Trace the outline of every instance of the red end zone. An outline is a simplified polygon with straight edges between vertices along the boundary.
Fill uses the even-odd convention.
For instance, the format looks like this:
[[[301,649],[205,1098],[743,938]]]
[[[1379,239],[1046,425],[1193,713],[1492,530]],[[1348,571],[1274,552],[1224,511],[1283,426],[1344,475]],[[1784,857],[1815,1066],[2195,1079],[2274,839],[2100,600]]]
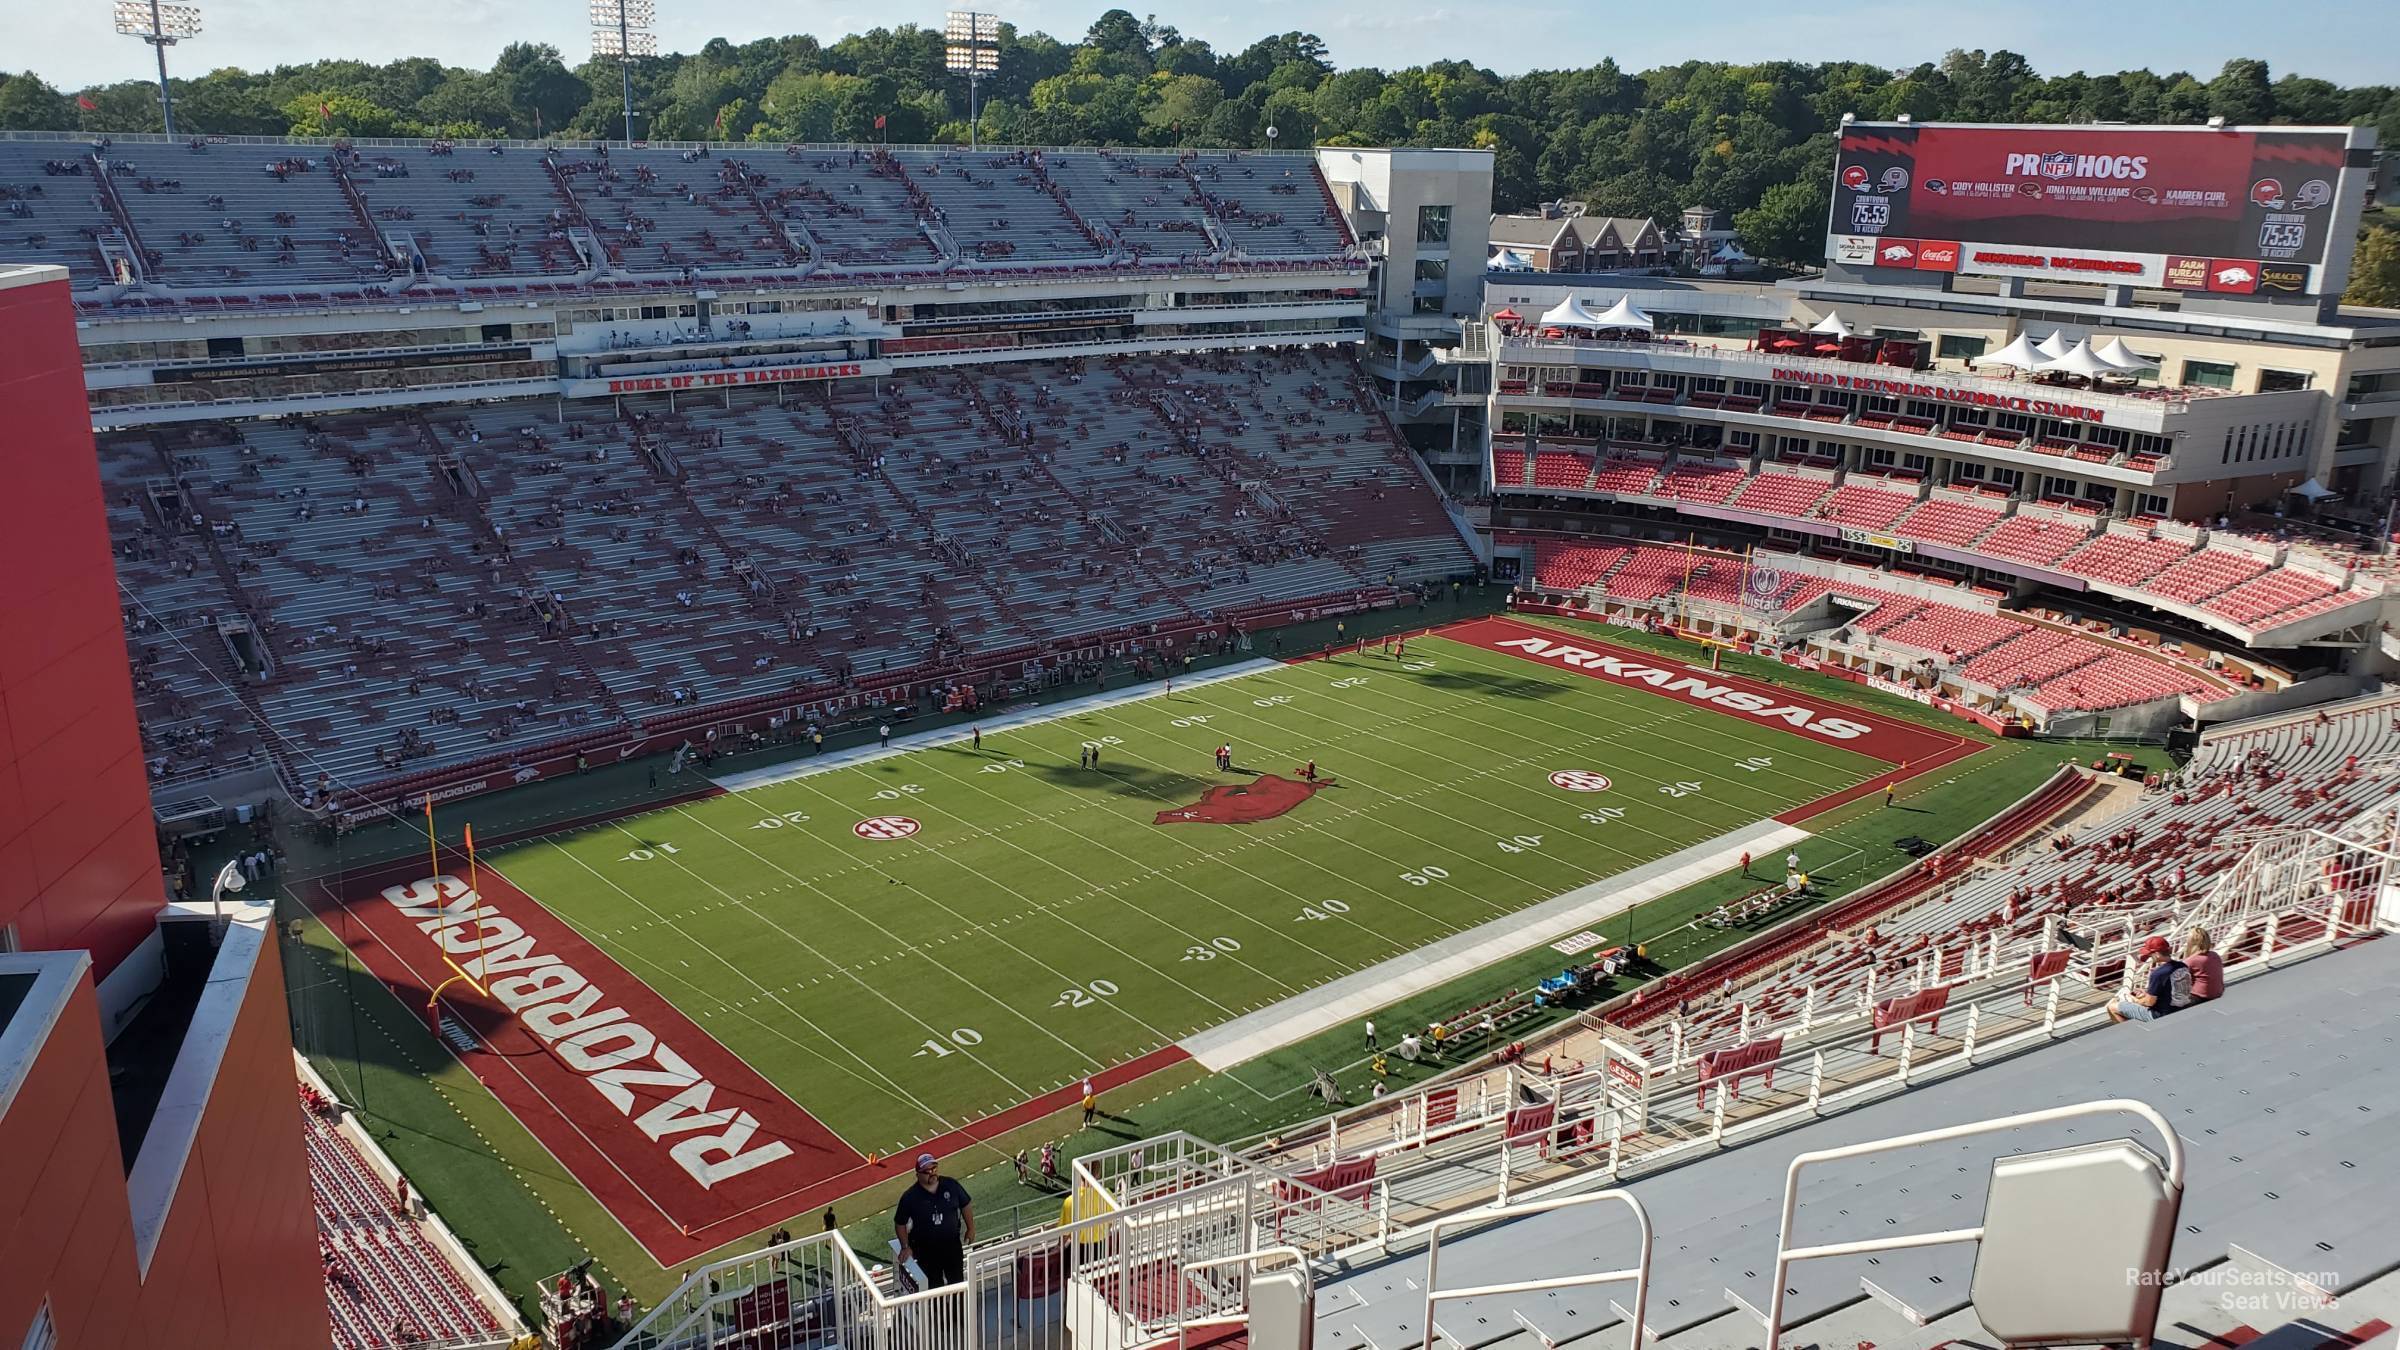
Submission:
[[[687,1262],[774,1222],[811,1211],[910,1168],[898,1157],[874,1165],[627,970],[488,866],[471,890],[462,876],[421,877],[419,868],[317,884],[355,920],[346,936],[364,965],[416,1011],[449,973],[444,956],[485,980],[488,997],[462,981],[444,991],[441,1035],[450,1050],[663,1267]],[[1078,1087],[1046,1094],[927,1142],[922,1148],[951,1154],[1073,1104]],[[1187,1057],[1169,1046],[1094,1076],[1097,1088],[1110,1090]]]
[[[1559,665],[1621,686],[1638,687],[1879,759],[1903,771],[1881,775],[1775,816],[1778,821],[1792,824],[1882,790],[1887,785],[1949,765],[1982,749],[1981,743],[1953,733],[1881,715],[1799,691],[1731,674],[1703,670],[1655,653],[1615,646],[1584,635],[1490,616],[1437,630],[1436,636],[1546,664]]]

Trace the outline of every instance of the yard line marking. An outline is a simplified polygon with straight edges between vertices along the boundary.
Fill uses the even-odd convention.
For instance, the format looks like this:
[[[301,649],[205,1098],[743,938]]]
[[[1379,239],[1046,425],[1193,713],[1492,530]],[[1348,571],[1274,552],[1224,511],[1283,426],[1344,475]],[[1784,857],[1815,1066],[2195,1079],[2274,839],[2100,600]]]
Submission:
[[[1100,1068],[1089,1052],[1077,1047],[1037,1020],[1003,1000],[989,990],[959,974],[946,965],[936,962],[934,964],[957,983],[999,1008],[1003,1012],[1017,1017],[1036,1030],[1056,1041],[1072,1054],[1081,1057],[1081,1062]],[[885,937],[898,950],[916,951],[921,949],[903,939],[889,928],[821,888],[812,885],[808,887],[843,911]],[[679,809],[688,819],[732,846],[788,876],[793,875],[774,860],[766,857],[739,840],[726,834],[704,819],[692,813],[688,806]],[[1025,1088],[993,1069],[993,1074],[1016,1091],[1024,1092]],[[786,934],[822,959],[822,954],[786,929]],[[918,1019],[919,1023],[936,1037],[946,1039],[943,1032]],[[960,1046],[956,1048],[980,1064],[984,1062],[972,1053],[972,1047]],[[873,963],[878,965],[893,959],[895,952],[888,952]],[[958,912],[935,904],[956,916]],[[910,888],[922,894],[921,888]]]
[[[922,889],[911,885],[910,889],[966,926],[969,933],[988,933],[1000,942],[1070,986],[1082,987],[1086,980],[1071,977],[1048,962],[1010,941],[998,932],[999,927],[1033,912],[1052,912],[1057,906],[1045,905],[1006,883],[968,867],[955,859],[944,857],[940,859],[969,872],[977,883],[995,886],[1031,906],[1030,910],[1005,916],[993,921],[978,922]],[[1170,973],[1150,964],[1089,929],[1082,930],[1085,936],[1095,938],[1131,961],[1204,1002],[1221,1009],[1225,1006],[1204,993],[1185,984]],[[1111,1000],[1096,1000],[1107,1003],[1122,1015],[1155,1036],[1171,1039],[1168,1033]],[[805,779],[795,779],[801,786],[838,805],[846,805],[822,787]],[[918,798],[911,806],[929,813],[940,809],[946,816],[956,814]],[[1067,873],[1087,889],[1082,894],[1091,895],[1095,889],[1087,878]],[[998,840],[989,831],[970,825],[970,830]],[[929,756],[923,763],[939,771],[940,763]],[[938,941],[945,944],[964,934],[942,936]],[[831,845],[837,850],[847,847],[836,837]],[[728,794],[746,798],[746,793],[735,791]],[[943,773],[944,777],[957,781],[954,775]],[[1197,941],[1202,939],[1187,933]]]
[[[918,797],[912,805],[930,811],[939,811],[957,821],[961,826],[991,839],[1025,856],[1036,860],[1087,888],[1092,888],[1094,883],[1046,856],[1030,851],[1003,835],[968,820],[954,811]],[[1009,808],[1017,815],[1027,814],[1013,804],[963,775],[949,773],[939,762],[928,757],[927,764],[947,780],[975,791]],[[1274,936],[1281,936],[1275,928],[1179,881],[1173,881],[1178,886]],[[1084,841],[1099,846],[1152,876],[1173,880],[1165,871],[1153,865],[1142,863],[1112,846],[1081,832],[1074,832]],[[1270,982],[1290,992],[1296,987],[1251,963],[1237,953],[1226,953],[1223,957],[1264,977]],[[1196,943],[1206,943],[1208,939],[1204,934],[1160,921],[1161,925],[1175,929]],[[1188,990],[1221,1009],[1225,1005],[1185,985]],[[830,797],[824,790],[804,781],[802,785]],[[1127,908],[1139,913],[1148,913],[1128,904]]]
[[[753,977],[707,945],[699,942],[677,928],[678,935],[691,945],[716,957],[721,964],[768,997],[829,1044],[838,1047],[850,1058],[899,1096],[946,1128],[956,1128],[956,1124],[913,1095],[836,1037],[829,1034],[811,1019],[787,1003]],[[855,1078],[861,1077],[857,1073],[843,1068],[820,1050],[797,1039],[773,1024],[751,1016],[752,1021],[776,1036],[815,1055],[819,1060]],[[645,910],[649,908],[643,901],[569,851],[559,847],[555,851],[569,858],[606,885]],[[645,965],[656,965],[646,957],[639,957],[627,950],[617,958],[622,962],[637,961]],[[510,883],[538,904],[543,903],[513,877]],[[544,908],[561,917],[561,922],[572,924],[558,909],[544,904]]]

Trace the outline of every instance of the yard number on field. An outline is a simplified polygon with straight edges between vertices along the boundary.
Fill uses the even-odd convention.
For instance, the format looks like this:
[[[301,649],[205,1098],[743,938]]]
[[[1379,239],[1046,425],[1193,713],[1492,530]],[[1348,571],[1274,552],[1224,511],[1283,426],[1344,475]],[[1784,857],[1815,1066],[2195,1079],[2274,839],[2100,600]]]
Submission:
[[[1735,762],[1734,767],[1751,772],[1758,772],[1772,767],[1773,761],[1769,756],[1753,756]]]
[[[1698,781],[1683,780],[1662,785],[1658,788],[1658,793],[1675,798],[1681,798],[1701,792],[1704,785]]]
[[[1321,921],[1350,912],[1351,907],[1347,902],[1337,899],[1328,899],[1306,907],[1295,917],[1295,922],[1308,921]]]
[[[1445,879],[1451,874],[1441,867],[1428,865],[1418,870],[1401,872],[1399,879],[1408,884],[1420,887],[1430,885],[1434,880]]]
[[[1506,853],[1516,854],[1539,848],[1543,842],[1541,836],[1521,834],[1512,838],[1504,838],[1497,841],[1499,850]]]
[[[1627,813],[1622,808],[1610,807],[1603,807],[1581,813],[1580,818],[1586,823],[1600,825],[1623,819]]]
[[[662,854],[678,854],[678,849],[670,843],[659,843],[652,846],[637,848],[622,857],[619,861],[646,861],[651,860]]]
[[[1193,714],[1186,716],[1178,717],[1171,720],[1170,726],[1179,729],[1186,729],[1206,725],[1212,720],[1210,715],[1204,714]]]
[[[962,1048],[971,1048],[982,1043],[983,1037],[979,1031],[968,1027],[960,1027],[949,1033],[948,1041]],[[937,1058],[948,1056],[954,1052],[950,1045],[937,1038],[928,1038],[912,1057],[923,1057],[929,1055]]]
[[[906,795],[921,795],[925,790],[922,786],[912,783],[905,783],[894,789],[880,789],[874,793],[872,799],[884,801],[897,800]]]
[[[1254,706],[1261,708],[1272,708],[1291,704],[1293,700],[1291,695],[1278,694],[1253,699]]]
[[[1335,680],[1331,682],[1331,687],[1335,689],[1350,689],[1362,687],[1368,681],[1366,676],[1354,676]]]
[[[806,812],[795,811],[763,818],[751,827],[757,829],[775,829],[805,823],[811,818]]]
[[[981,766],[981,772],[988,773],[1004,773],[1013,768],[1020,769],[1025,767],[1024,760],[1011,758],[1007,760],[987,763]]]
[[[1242,944],[1227,935],[1210,939],[1206,944],[1195,944],[1187,947],[1181,959],[1185,961],[1208,961],[1216,959],[1220,952],[1227,953],[1239,952]]]
[[[1095,979],[1082,986],[1071,987],[1061,992],[1053,1006],[1078,1008],[1091,1006],[1095,998],[1112,998],[1118,994],[1120,988],[1114,983],[1104,979]]]

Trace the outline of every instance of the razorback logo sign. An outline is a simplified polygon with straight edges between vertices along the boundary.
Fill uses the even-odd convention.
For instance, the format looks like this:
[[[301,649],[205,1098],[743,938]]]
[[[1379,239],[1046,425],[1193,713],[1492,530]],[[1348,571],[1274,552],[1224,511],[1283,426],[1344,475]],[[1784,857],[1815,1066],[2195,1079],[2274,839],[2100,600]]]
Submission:
[[[751,1110],[718,1101],[718,1086],[606,991],[457,876],[447,874],[385,889],[381,897],[403,918],[413,922],[443,953],[484,979],[492,997],[531,1035],[620,1115],[626,1117],[704,1190],[793,1155],[791,1146],[767,1133]]]
[[[1331,785],[1331,780],[1308,782],[1265,773],[1248,785],[1232,784],[1209,787],[1194,804],[1156,813],[1155,824],[1184,823],[1245,824],[1277,817],[1295,809],[1322,788]]]

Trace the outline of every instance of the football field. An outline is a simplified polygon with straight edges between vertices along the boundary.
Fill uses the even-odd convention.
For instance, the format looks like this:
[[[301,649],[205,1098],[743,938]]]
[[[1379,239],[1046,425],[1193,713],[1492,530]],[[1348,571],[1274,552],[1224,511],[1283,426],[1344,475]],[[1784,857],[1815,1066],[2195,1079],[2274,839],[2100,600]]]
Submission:
[[[440,900],[432,882],[393,888],[357,908],[416,976],[440,974],[408,941],[437,942],[493,996],[454,987],[452,1046],[597,1194],[663,1259],[747,1232],[866,1163],[1076,1097],[1089,1074],[1106,1090],[1185,1057],[1178,1041],[1266,1008],[1269,1024],[1328,982],[1780,815],[1970,747],[1959,737],[1497,618],[1408,641],[1404,658],[1373,647],[1034,721],[809,772],[486,853],[472,892]],[[654,1239],[628,1210],[652,1212],[687,1240]],[[1569,935],[1525,923],[1516,948]],[[673,1166],[649,1167],[642,1150],[673,1150]]]

